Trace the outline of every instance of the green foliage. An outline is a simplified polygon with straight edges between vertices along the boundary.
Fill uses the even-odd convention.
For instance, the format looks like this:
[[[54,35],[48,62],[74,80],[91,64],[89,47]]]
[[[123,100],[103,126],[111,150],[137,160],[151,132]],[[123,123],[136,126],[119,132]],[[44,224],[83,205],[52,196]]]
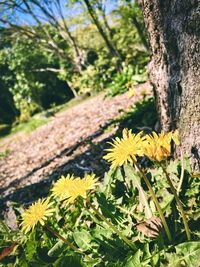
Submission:
[[[53,202],[56,209],[56,215],[47,220],[47,224],[76,247],[78,251],[73,251],[64,241],[58,239],[44,227],[38,225],[31,233],[26,235],[19,232],[13,232],[2,222],[0,231],[1,239],[1,248],[6,247],[14,242],[18,242],[18,246],[16,250],[4,258],[0,266],[6,266],[10,261],[15,266],[67,266],[106,266],[114,266],[118,267],[127,266],[139,266],[143,267],[158,266],[198,266],[198,259],[200,248],[199,235],[199,231],[195,230],[191,230],[193,240],[189,242],[185,242],[186,238],[181,218],[178,212],[174,210],[173,198],[168,185],[163,177],[163,172],[160,167],[152,167],[146,170],[149,179],[156,194],[159,199],[162,209],[170,225],[170,231],[173,232],[173,239],[170,244],[161,228],[157,233],[157,236],[153,238],[147,237],[143,224],[152,216],[158,216],[157,212],[154,207],[149,193],[143,182],[141,174],[136,171],[131,165],[126,165],[115,170],[111,169],[105,176],[98,191],[89,195],[87,200],[80,199],[73,204],[66,206],[61,203]],[[188,209],[187,216],[190,224],[194,219],[189,210],[194,210],[197,206],[190,206],[190,200],[194,198],[198,199],[199,178],[191,178],[190,170],[186,157],[184,165],[186,166],[184,177],[184,184],[188,186],[186,191],[184,186],[181,187],[180,198],[185,205],[184,210]],[[134,249],[129,247],[107,224],[97,213],[87,207],[87,201],[93,204],[103,216],[104,216],[124,235],[135,245]],[[175,188],[179,183],[181,164],[179,160],[172,160],[167,166],[168,173],[173,180]],[[149,227],[148,231],[152,231]]]
[[[198,266],[199,264],[200,243],[199,241],[195,241],[193,242],[188,242],[177,245],[175,248],[176,253],[166,253],[166,258],[168,262],[167,266],[171,267],[175,267],[184,266],[191,267]]]
[[[72,96],[69,91],[67,94],[68,86],[57,78],[56,74],[48,71],[43,71],[53,64],[55,69],[58,67],[58,60],[54,55],[54,58],[44,50],[42,48],[35,40],[17,34],[10,44],[10,47],[6,47],[0,51],[0,68],[5,68],[5,63],[8,70],[3,72],[0,81],[2,80],[2,89],[8,91],[5,97],[7,99],[8,95],[13,103],[11,107],[13,111],[13,116],[17,117],[20,122],[26,121],[37,112],[50,107],[53,103],[58,104],[70,99]],[[6,116],[2,114],[3,121],[6,121]]]
[[[3,49],[1,50],[0,51],[0,74],[1,72],[0,81],[0,86],[1,90],[0,97],[0,123],[4,123],[9,124],[13,122],[18,113],[13,100],[13,97],[9,89],[14,83],[14,76],[11,70],[9,70],[9,66],[7,60],[7,51]]]
[[[115,74],[112,80],[112,81],[108,87],[108,95],[114,96],[118,94],[121,94],[127,91],[133,87],[135,85],[145,82],[147,78],[144,69],[140,70],[138,70],[138,66],[134,67],[131,65],[125,66],[127,65],[123,64],[123,68],[122,72],[119,72]]]
[[[19,6],[17,11],[13,1],[9,6],[12,16],[6,16],[7,10],[3,15],[4,19],[13,25],[19,20],[16,27],[3,28],[0,34],[1,39],[0,54],[0,69],[1,73],[0,82],[1,91],[0,98],[0,123],[10,124],[16,120],[20,122],[26,121],[36,113],[55,105],[61,104],[78,95],[92,95],[100,91],[106,90],[110,95],[115,95],[127,91],[134,85],[142,82],[146,80],[146,65],[149,59],[148,52],[141,37],[141,31],[145,35],[144,26],[140,8],[134,1],[114,2],[110,12],[108,15],[107,5],[102,1],[89,1],[103,31],[115,53],[109,50],[108,46],[98,29],[96,23],[92,18],[82,1],[68,1],[65,6],[61,4],[63,10],[67,9],[72,10],[78,7],[77,15],[73,16],[69,14],[62,20],[59,14],[55,19],[56,23],[52,23],[52,20],[41,11],[45,18],[45,23],[38,18],[36,21],[29,10],[26,14],[27,18],[32,18],[35,24],[21,27],[20,20],[20,12],[24,13]],[[3,12],[8,8],[6,2],[1,5]],[[32,3],[32,12],[37,11],[34,8],[36,2]],[[48,6],[49,2],[44,1],[44,9]],[[137,27],[133,22],[134,17],[137,21]],[[56,1],[51,1],[52,5],[56,5]],[[69,34],[66,34],[66,27],[68,27]],[[58,16],[61,20],[57,21]]]
[[[6,158],[10,153],[10,150],[8,149],[4,150],[6,151],[0,152],[0,159]]]
[[[157,115],[157,113],[154,99],[150,97],[150,98],[144,96],[144,100],[139,101],[134,105],[131,107],[129,111],[123,114],[116,118],[112,121],[113,124],[118,123],[120,123],[120,127],[121,129],[127,127],[131,129],[135,128],[139,130],[144,128],[148,129],[148,127],[151,127],[156,124],[157,120],[158,120]]]
[[[20,231],[16,230],[14,231],[10,229],[9,228],[1,219],[0,221],[0,252],[3,253],[3,252],[5,253],[5,257],[11,253],[15,249],[18,244],[19,240],[21,243],[22,237]],[[1,260],[0,262],[0,266],[12,266],[14,260],[12,256],[10,257],[5,258],[3,262]],[[10,249],[10,251],[4,251],[8,249],[9,247]],[[18,254],[17,252],[16,255]],[[1,253],[0,255],[1,257]]]
[[[93,93],[102,91],[104,86],[104,82],[101,76],[101,72],[98,69],[94,68],[96,67],[91,65],[81,72],[81,74],[74,75],[72,79],[72,83],[79,95],[90,95]]]

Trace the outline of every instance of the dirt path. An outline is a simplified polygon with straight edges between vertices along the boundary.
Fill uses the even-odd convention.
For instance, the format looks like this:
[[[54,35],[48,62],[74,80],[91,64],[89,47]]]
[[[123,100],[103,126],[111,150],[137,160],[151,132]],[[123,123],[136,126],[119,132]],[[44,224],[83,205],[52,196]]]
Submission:
[[[95,172],[100,176],[106,167],[105,162],[102,158],[103,152],[106,142],[111,135],[115,133],[117,129],[117,125],[108,131],[103,130],[109,124],[110,120],[119,115],[122,110],[126,110],[137,101],[142,98],[141,91],[150,87],[146,84],[139,87],[136,95],[130,98],[127,94],[121,95],[114,98],[105,98],[102,94],[73,107],[61,113],[57,113],[50,123],[42,126],[30,134],[22,134],[9,139],[9,142],[4,142],[0,143],[0,152],[7,150],[11,153],[5,158],[0,160],[0,189],[1,199],[20,201],[27,201],[32,199],[35,193],[41,197],[49,188],[49,184],[53,179],[57,179],[61,174],[72,173],[82,174],[87,171],[91,172]],[[94,146],[98,142],[98,147]],[[41,189],[41,183],[44,185]],[[44,184],[48,184],[47,188]]]

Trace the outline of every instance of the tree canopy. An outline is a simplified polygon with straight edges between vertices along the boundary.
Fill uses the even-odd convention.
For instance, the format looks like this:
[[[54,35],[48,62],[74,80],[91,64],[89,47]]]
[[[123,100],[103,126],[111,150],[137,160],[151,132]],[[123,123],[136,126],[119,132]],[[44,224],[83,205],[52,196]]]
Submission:
[[[140,8],[135,1],[109,2],[99,0],[93,1],[65,1],[57,0],[43,1],[35,0],[27,1],[23,0],[19,1],[1,1],[0,6],[1,13],[0,18],[0,35],[1,39],[0,52],[0,68],[2,69],[0,81],[2,93],[0,101],[4,101],[4,108],[1,104],[2,109],[1,122],[13,121],[20,113],[20,118],[24,120],[36,112],[48,108],[53,105],[62,103],[81,94],[91,94],[110,87],[110,93],[115,95],[118,91],[122,92],[127,89],[126,85],[134,74],[137,82],[141,80],[135,76],[145,74],[145,67],[148,60],[148,47],[146,42],[143,22]],[[7,110],[12,110],[9,120],[3,115]],[[123,87],[118,81],[118,75],[124,76]],[[127,75],[127,67],[132,75]],[[115,85],[111,83],[114,79]]]

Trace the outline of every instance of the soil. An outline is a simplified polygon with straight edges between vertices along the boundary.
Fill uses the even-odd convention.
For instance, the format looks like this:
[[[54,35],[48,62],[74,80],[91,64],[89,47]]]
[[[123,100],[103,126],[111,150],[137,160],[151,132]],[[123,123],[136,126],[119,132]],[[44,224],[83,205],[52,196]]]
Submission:
[[[101,94],[91,99],[85,101],[65,111],[57,113],[48,124],[41,126],[33,132],[28,134],[23,133],[4,139],[0,143],[0,152],[9,151],[8,155],[4,158],[0,160],[0,204],[3,210],[5,205],[9,206],[11,202],[24,203],[28,204],[40,197],[45,196],[48,192],[52,183],[62,175],[66,175],[68,173],[83,176],[85,172],[94,172],[101,178],[108,168],[108,164],[102,158],[105,153],[105,148],[108,147],[107,141],[113,137],[120,126],[119,123],[112,124],[112,119],[117,117],[129,110],[132,105],[143,98],[141,92],[147,89],[147,94],[150,94],[150,84],[143,84],[138,87],[134,96],[130,97],[127,93],[111,98]]]

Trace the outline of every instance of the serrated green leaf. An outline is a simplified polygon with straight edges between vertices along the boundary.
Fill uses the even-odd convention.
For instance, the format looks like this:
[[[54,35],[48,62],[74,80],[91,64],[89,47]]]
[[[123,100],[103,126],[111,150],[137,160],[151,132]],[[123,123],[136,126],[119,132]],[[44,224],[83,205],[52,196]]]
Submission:
[[[172,161],[171,160],[167,167],[167,172],[171,174],[172,173],[173,173],[177,174],[178,172],[178,166],[180,166],[180,160],[176,159]]]
[[[111,194],[112,190],[112,189],[111,185],[115,176],[116,170],[110,169],[109,172],[105,173],[102,185],[100,187],[100,192],[102,192],[107,196],[109,196]]]
[[[177,254],[182,255],[184,256],[180,259],[183,261],[184,260],[188,265],[188,267],[191,266],[197,266],[199,263],[200,246],[200,242],[188,242],[177,245],[176,248]]]
[[[26,243],[25,252],[26,258],[29,262],[31,260],[33,256],[36,252],[37,248],[37,241],[35,239],[35,232],[32,232],[29,236],[29,238]]]
[[[121,220],[123,214],[118,210],[117,209],[115,203],[112,201],[107,200],[105,195],[102,193],[98,195],[97,194],[97,199],[100,206],[102,212],[104,216],[111,219],[114,224],[117,224],[119,220]]]
[[[123,174],[122,176],[121,168],[117,168],[115,174],[116,179],[120,181],[124,181]]]
[[[138,250],[134,255],[130,256],[124,265],[124,267],[131,267],[135,266],[139,267],[143,267],[143,265],[141,263],[141,257],[142,253],[141,250]]]
[[[175,247],[176,249],[176,254],[168,255],[169,256],[168,258],[170,259],[168,267],[176,267],[180,266],[195,267],[199,266],[200,245],[200,242],[193,241],[191,242],[187,242],[180,244]]]
[[[161,207],[163,211],[163,212],[167,212],[166,211],[171,204],[174,198],[174,195],[170,194],[167,194],[164,198],[163,203],[162,201]]]
[[[97,239],[102,240],[106,237],[107,238],[111,238],[113,231],[109,228],[105,228],[98,225],[94,228],[96,229],[93,229],[92,233],[93,237]]]
[[[190,161],[188,156],[185,156],[184,159],[184,164],[185,170],[189,172],[190,174],[192,170],[191,167]]]
[[[84,250],[88,250],[92,248],[91,243],[92,239],[93,239],[90,233],[84,229],[80,229],[82,230],[75,230],[73,234],[74,239],[76,243],[80,248]]]
[[[152,217],[153,216],[147,200],[146,197],[145,192],[142,187],[141,184],[139,177],[135,174],[135,171],[134,171],[132,166],[126,165],[124,167],[125,175],[133,182],[134,186],[138,189],[140,202],[142,203],[145,209],[145,215],[147,219]]]

